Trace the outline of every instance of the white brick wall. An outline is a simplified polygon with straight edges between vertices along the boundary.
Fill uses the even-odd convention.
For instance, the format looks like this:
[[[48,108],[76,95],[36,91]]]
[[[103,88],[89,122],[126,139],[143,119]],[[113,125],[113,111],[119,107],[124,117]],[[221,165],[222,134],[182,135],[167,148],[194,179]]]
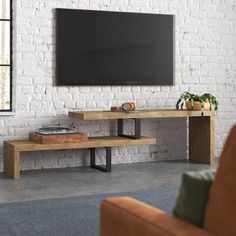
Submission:
[[[60,122],[64,124],[75,122],[81,130],[93,135],[99,135],[108,134],[110,129],[115,134],[116,127],[115,123],[102,121],[96,122],[85,122],[69,119],[67,115],[68,110],[107,110],[112,105],[118,105],[128,100],[136,101],[138,108],[173,108],[177,99],[181,92],[188,90],[199,93],[212,92],[220,101],[220,109],[217,116],[216,133],[216,154],[219,155],[225,138],[231,126],[235,123],[236,117],[236,5],[235,0],[174,0],[170,1],[156,0],[45,0],[38,1],[23,0],[15,0],[14,5],[14,68],[16,108],[16,117],[0,117],[0,169],[2,169],[2,141],[9,139],[19,139],[26,138],[29,132],[43,125],[54,124]],[[55,63],[55,8],[97,9],[106,10],[144,12],[170,14],[176,14],[176,61],[175,70],[176,79],[175,86],[145,86],[141,87],[121,86],[93,87],[53,87]],[[120,148],[113,149],[113,163],[177,159],[186,157],[186,121],[182,119],[174,119],[154,120],[143,120],[143,134],[158,136],[158,146],[152,146]],[[22,169],[45,168],[84,165],[88,164],[88,153],[85,149],[80,151],[53,152],[25,154],[22,163]],[[102,151],[99,151],[98,155],[102,156]],[[128,124],[129,129],[132,124]]]

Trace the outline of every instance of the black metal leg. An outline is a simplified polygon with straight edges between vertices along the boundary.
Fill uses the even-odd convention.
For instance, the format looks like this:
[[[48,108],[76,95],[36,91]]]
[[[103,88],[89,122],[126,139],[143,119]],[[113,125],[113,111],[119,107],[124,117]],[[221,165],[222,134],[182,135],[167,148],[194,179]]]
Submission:
[[[136,139],[140,139],[141,137],[141,119],[135,119],[135,136],[134,134],[135,138]]]
[[[95,148],[91,148],[90,151],[90,165],[91,167],[99,170],[105,172],[111,172],[111,158],[112,160],[111,156],[112,152],[111,154],[111,147],[105,147],[106,153],[106,163],[105,167],[97,165],[96,166],[95,159]]]
[[[95,165],[95,148],[91,148],[90,151],[90,165],[91,167]]]
[[[123,128],[124,124],[122,123],[124,123],[123,119],[118,119],[118,136],[123,136]]]
[[[106,150],[106,168],[107,172],[111,172],[111,159],[112,155],[111,151],[111,147],[107,147],[105,148]]]
[[[118,136],[129,138],[136,139],[140,139],[141,137],[141,119],[134,119],[135,132],[134,135],[128,135],[124,134],[124,120],[122,119],[118,119]]]

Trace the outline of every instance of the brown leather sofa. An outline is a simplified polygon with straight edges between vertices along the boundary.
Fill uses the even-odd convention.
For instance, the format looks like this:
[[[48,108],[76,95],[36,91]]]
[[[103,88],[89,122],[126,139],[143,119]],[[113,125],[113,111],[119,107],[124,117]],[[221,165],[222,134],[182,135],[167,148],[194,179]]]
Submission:
[[[134,199],[127,197],[115,197],[106,199],[102,201],[100,212],[100,235],[105,236],[185,236],[236,236],[236,124],[232,129],[225,143],[223,151],[221,155],[219,168],[218,168],[215,179],[212,185],[208,202],[205,213],[204,228],[199,228],[191,224],[187,223],[167,214],[161,210]]]

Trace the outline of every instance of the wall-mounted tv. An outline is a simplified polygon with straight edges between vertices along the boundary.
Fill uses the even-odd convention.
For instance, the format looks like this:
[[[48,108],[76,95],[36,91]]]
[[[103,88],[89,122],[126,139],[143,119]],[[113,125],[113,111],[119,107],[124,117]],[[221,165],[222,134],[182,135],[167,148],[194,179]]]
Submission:
[[[56,9],[56,85],[62,86],[105,85],[173,85],[174,81],[174,15],[169,15],[133,13],[86,10]]]

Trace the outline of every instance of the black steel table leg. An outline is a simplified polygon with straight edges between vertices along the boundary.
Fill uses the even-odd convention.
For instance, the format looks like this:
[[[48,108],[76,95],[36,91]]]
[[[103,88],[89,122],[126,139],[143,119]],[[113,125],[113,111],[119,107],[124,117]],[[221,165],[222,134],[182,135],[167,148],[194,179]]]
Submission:
[[[135,139],[140,139],[141,137],[141,119],[135,119],[137,118],[133,119],[134,121],[134,131],[135,131],[134,135],[128,135],[124,134],[124,120],[122,119],[118,119],[118,136],[123,137]]]
[[[123,132],[124,120],[122,119],[118,119],[118,136],[123,136]]]
[[[90,151],[90,165],[92,168],[95,164],[95,148],[91,148]]]
[[[91,148],[90,151],[90,165],[91,167],[99,170],[105,172],[111,172],[111,163],[112,157],[111,159],[112,154],[111,151],[111,147],[105,147],[106,153],[106,163],[105,167],[98,165],[96,165],[95,160],[96,155],[95,150],[95,148]]]
[[[112,158],[111,160],[112,155],[111,151],[111,147],[107,147],[105,148],[106,150],[106,168],[107,172],[111,172],[111,164]]]
[[[141,119],[135,119],[135,136],[134,134],[135,139],[140,139],[141,137]]]

